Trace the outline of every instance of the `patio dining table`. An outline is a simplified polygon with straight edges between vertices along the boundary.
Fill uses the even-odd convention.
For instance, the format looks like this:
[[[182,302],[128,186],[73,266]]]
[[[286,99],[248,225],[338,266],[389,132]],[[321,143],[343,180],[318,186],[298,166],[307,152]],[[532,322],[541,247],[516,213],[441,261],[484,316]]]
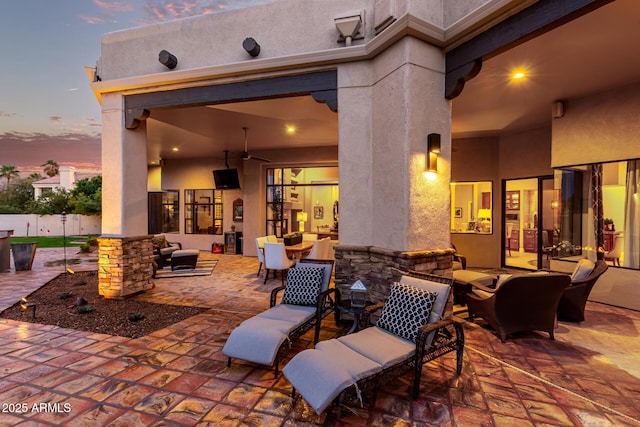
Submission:
[[[285,244],[285,250],[288,257],[292,257],[296,259],[296,260],[300,260],[306,252],[310,251],[313,246],[314,241],[303,240],[302,242],[294,245],[286,246]]]

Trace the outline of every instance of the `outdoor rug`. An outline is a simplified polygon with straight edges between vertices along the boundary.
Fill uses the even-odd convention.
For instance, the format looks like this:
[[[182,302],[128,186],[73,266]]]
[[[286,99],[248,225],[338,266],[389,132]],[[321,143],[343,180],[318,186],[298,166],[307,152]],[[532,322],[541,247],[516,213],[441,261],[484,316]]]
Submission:
[[[159,279],[162,278],[190,277],[191,276],[207,276],[211,274],[218,262],[217,260],[198,260],[195,269],[180,269],[172,271],[170,266],[168,266],[163,269],[158,269],[155,277]]]

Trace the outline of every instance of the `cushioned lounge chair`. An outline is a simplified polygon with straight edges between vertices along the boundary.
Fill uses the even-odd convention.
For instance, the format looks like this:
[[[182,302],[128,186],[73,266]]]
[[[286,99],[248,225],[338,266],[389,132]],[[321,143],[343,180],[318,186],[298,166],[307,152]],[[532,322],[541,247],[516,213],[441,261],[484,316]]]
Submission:
[[[488,287],[477,282],[470,282],[473,291],[467,293],[467,303],[469,314],[469,318],[472,322],[475,316],[482,317],[496,332],[503,343],[508,335],[516,332],[536,330],[548,332],[553,341],[557,307],[563,292],[569,285],[571,280],[569,275],[555,273],[545,274],[534,274],[513,275],[494,288]]]
[[[608,267],[607,263],[602,260],[598,260],[590,273],[585,278],[575,278],[571,280],[571,285],[563,291],[557,310],[559,320],[578,322],[584,321],[584,314],[587,300],[592,289],[599,278],[607,271]]]
[[[366,309],[362,322],[369,322],[370,314],[382,307],[382,313],[376,326],[368,327],[358,332],[334,339],[317,343],[314,349],[307,349],[297,354],[283,369],[283,373],[292,385],[294,399],[297,391],[319,415],[334,403],[338,406],[337,420],[340,418],[340,403],[361,396],[361,391],[369,390],[409,372],[413,374],[412,395],[414,399],[418,397],[423,364],[447,353],[457,351],[457,374],[461,373],[464,342],[463,326],[452,318],[450,309],[452,305],[450,298],[452,279],[429,275],[412,273],[418,277],[402,276],[399,282],[392,285],[390,296],[385,304],[377,304]],[[442,318],[446,308],[446,318]]]
[[[324,262],[313,259],[306,262],[301,262],[295,267],[290,269],[285,285],[272,290],[269,309],[243,322],[232,331],[221,352],[228,357],[228,367],[233,357],[259,364],[275,367],[276,378],[279,371],[279,354],[285,343],[293,341],[315,326],[314,343],[318,342],[321,322],[324,317],[335,311],[335,303],[340,300],[338,290],[329,287],[334,261]],[[277,304],[278,292],[284,291],[281,302]]]

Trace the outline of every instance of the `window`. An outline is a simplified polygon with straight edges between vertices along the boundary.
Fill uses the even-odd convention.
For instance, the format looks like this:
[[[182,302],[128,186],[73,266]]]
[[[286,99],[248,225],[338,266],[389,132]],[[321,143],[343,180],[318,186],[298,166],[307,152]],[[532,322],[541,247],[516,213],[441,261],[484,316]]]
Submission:
[[[556,258],[568,257],[582,249],[582,256],[595,260],[599,254],[612,266],[640,269],[640,203],[638,193],[640,186],[640,159],[624,161],[580,166],[555,171],[556,181],[560,196],[554,203],[554,208],[560,212],[559,227],[560,242],[556,252]]]
[[[223,210],[222,197],[222,192],[211,189],[203,189],[201,190],[185,190],[185,234],[211,234],[222,235]]]
[[[161,192],[152,192],[148,193],[148,230],[149,234],[154,234],[175,232],[179,232],[179,191],[175,190],[168,190]]]
[[[491,234],[493,230],[492,223],[493,216],[492,205],[492,181],[482,181],[480,182],[459,182],[451,183],[451,233],[468,233]]]
[[[271,168],[267,168],[266,234],[273,234],[279,237],[292,232],[310,232],[325,235],[337,235],[339,222],[338,209],[339,192],[338,185],[338,167],[331,166],[327,167],[315,167]]]

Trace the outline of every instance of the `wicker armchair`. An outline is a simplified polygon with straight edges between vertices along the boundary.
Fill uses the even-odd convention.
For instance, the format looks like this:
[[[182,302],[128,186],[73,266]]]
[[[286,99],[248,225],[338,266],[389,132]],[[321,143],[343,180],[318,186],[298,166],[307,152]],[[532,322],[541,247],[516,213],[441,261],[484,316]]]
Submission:
[[[592,289],[599,278],[607,271],[608,267],[607,263],[602,260],[598,260],[590,274],[585,278],[571,281],[571,285],[565,289],[558,305],[557,313],[560,320],[580,322],[585,320],[584,314],[587,300]]]
[[[563,292],[570,284],[570,276],[563,274],[552,273],[543,275],[533,274],[526,274],[514,275],[495,288],[487,287],[477,282],[471,282],[472,287],[481,291],[477,293],[472,291],[467,294],[467,303],[470,321],[473,321],[475,316],[480,316],[495,330],[501,341],[505,342],[507,335],[517,332],[535,330],[547,331],[553,341],[556,315],[558,304]]]

